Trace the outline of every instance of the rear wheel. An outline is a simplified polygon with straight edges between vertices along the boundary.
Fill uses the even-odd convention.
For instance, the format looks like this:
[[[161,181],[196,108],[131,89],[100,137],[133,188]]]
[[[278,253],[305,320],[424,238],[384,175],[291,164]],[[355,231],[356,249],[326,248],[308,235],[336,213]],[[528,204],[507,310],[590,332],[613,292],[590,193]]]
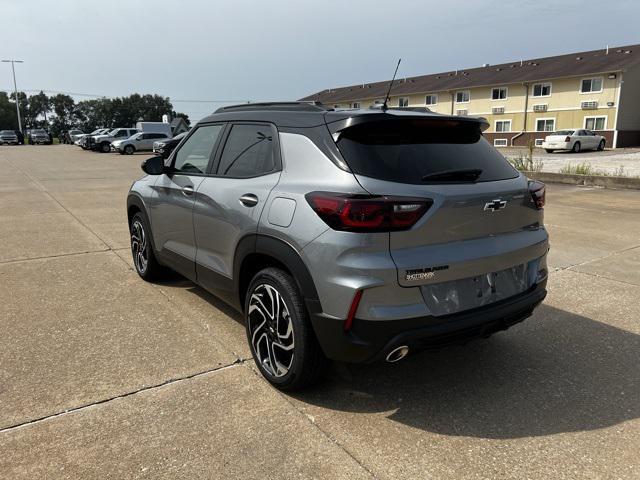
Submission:
[[[249,286],[245,301],[245,313],[247,337],[255,363],[263,376],[273,385],[280,390],[294,390],[303,388],[315,382],[326,364],[326,360],[313,331],[301,296],[294,280],[288,273],[276,268],[266,268],[255,275]]]
[[[546,149],[544,150],[548,153],[552,153],[555,151],[552,149]]]
[[[604,150],[605,146],[605,140],[601,140],[598,146],[597,150],[600,151]]]
[[[142,213],[138,212],[132,217],[130,225],[131,247],[134,265],[136,270],[140,277],[147,281],[152,281],[161,278],[164,269],[157,261],[151,245],[150,238],[151,233],[145,217]]]
[[[126,145],[124,149],[124,151],[127,155],[131,155],[135,152],[135,148],[131,145]]]
[[[575,142],[571,150],[574,153],[579,153],[581,149],[581,147],[580,142]]]

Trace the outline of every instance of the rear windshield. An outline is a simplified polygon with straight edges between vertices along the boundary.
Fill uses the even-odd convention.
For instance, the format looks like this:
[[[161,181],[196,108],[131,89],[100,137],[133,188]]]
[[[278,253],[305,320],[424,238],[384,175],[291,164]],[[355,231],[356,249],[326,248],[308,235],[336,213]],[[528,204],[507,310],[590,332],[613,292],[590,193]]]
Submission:
[[[424,178],[446,172],[475,170],[478,174],[473,181],[482,182],[501,180],[518,177],[518,173],[494,147],[490,145],[482,135],[478,124],[474,122],[436,119],[420,120],[412,119],[365,123],[351,127],[343,131],[336,144],[352,171],[357,174],[383,180],[402,183],[419,184],[430,183],[434,180]],[[455,176],[448,176],[446,183],[464,183],[456,181]]]
[[[554,131],[553,135],[557,135],[561,136],[566,135],[573,135],[574,131],[575,130],[560,130],[555,132]]]

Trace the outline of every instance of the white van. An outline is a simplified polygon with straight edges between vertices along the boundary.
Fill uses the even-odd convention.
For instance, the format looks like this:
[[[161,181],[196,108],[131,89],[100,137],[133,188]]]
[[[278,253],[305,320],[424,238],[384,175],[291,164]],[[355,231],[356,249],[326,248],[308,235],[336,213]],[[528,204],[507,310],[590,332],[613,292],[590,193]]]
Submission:
[[[147,133],[158,133],[165,134],[167,138],[172,138],[171,127],[169,123],[163,122],[146,122],[142,121],[136,123],[136,128],[138,132]]]

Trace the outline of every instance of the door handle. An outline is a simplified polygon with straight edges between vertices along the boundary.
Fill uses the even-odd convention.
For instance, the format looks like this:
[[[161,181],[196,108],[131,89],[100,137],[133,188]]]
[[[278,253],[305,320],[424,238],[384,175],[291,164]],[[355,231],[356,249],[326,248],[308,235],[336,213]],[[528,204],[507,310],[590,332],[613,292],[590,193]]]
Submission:
[[[187,196],[189,196],[193,195],[194,191],[194,188],[191,186],[186,186],[182,188],[182,193]]]
[[[243,194],[239,199],[240,203],[247,207],[252,207],[258,204],[258,200],[259,201],[257,196],[253,194]]]

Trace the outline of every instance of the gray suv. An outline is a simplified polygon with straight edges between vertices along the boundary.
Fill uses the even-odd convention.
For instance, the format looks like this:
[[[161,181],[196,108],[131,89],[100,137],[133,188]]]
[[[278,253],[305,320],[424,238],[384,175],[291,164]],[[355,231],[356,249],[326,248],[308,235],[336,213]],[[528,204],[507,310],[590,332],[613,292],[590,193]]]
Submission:
[[[315,104],[293,102],[244,105],[222,108],[198,123],[166,160],[155,156],[142,163],[146,175],[132,185],[127,201],[133,258],[139,276],[148,281],[158,278],[168,266],[229,303],[245,317],[248,341],[257,366],[267,380],[282,390],[298,389],[314,382],[328,359],[351,362],[398,361],[411,352],[441,347],[491,335],[527,318],[546,295],[548,236],[543,224],[544,184],[530,181],[515,169],[482,137],[488,123],[482,118],[445,116],[418,109],[334,110]]]

